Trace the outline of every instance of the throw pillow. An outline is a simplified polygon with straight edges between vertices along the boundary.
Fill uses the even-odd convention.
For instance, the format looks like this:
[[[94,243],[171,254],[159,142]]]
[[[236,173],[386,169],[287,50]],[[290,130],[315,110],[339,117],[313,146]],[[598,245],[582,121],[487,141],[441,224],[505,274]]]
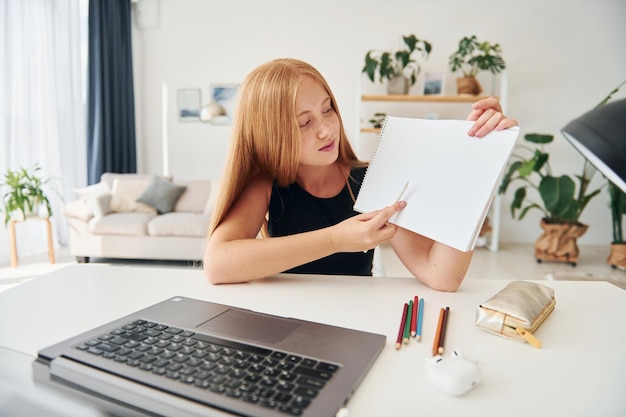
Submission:
[[[85,202],[93,214],[95,218],[100,218],[107,214],[111,212],[110,203],[112,198],[112,194],[103,194],[93,198],[91,198],[86,201]]]
[[[169,212],[173,211],[177,201],[186,188],[185,186],[176,185],[160,177],[154,177],[148,186],[136,201],[143,203],[155,208],[159,214],[169,213]]]
[[[152,213],[156,214],[156,210],[154,208],[140,202],[136,201],[149,184],[150,180],[140,179],[131,179],[127,178],[119,179],[116,178],[113,182],[112,191],[112,198],[110,204],[111,210],[117,212],[135,212]]]
[[[189,212],[200,213],[203,211],[207,201],[212,194],[211,181],[209,180],[176,180],[175,183],[186,187],[185,192],[181,195],[176,204],[174,211],[179,212]]]
[[[83,200],[79,199],[65,205],[62,210],[62,212],[65,216],[75,218],[86,222],[90,220],[93,216],[93,214],[89,208]]]
[[[111,190],[106,183],[98,182],[100,183],[93,184],[85,187],[79,188],[74,188],[74,192],[80,197],[85,200],[94,197],[105,194],[110,194]]]
[[[106,183],[101,182],[82,188],[75,188],[74,191],[87,206],[95,217],[101,217],[107,214],[111,211],[110,205],[111,199],[111,190]]]

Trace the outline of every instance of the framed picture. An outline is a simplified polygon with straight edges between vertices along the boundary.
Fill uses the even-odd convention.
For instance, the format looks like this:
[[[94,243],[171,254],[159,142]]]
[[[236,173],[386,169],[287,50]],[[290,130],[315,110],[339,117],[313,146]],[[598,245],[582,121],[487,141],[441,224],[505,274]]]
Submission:
[[[425,73],[424,84],[424,95],[443,95],[444,87],[444,78],[445,72],[441,71],[431,71]]]
[[[178,118],[180,122],[193,122],[200,121],[201,93],[201,89],[179,89],[177,94],[178,108]]]
[[[210,88],[212,101],[218,104],[223,110],[221,117],[213,117],[211,121],[215,124],[231,124],[234,113],[239,84],[233,83],[217,83],[215,84],[211,84]]]

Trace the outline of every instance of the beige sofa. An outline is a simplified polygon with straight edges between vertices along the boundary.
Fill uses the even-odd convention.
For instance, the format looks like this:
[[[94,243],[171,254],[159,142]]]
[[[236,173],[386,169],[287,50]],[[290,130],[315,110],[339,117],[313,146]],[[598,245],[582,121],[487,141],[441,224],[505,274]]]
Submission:
[[[64,207],[63,214],[69,218],[69,252],[80,262],[88,262],[90,258],[110,258],[199,261],[202,257],[217,187],[215,180],[182,180],[142,174],[118,174],[106,173],[101,176],[101,182],[82,189],[75,190],[79,197]]]

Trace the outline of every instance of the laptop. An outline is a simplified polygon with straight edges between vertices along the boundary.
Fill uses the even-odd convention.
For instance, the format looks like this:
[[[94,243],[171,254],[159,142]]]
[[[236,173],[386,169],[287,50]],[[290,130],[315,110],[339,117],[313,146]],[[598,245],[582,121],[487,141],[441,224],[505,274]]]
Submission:
[[[130,415],[189,416],[253,416],[257,417],[296,416],[334,416],[347,402],[378,356],[385,344],[385,336],[377,334],[267,314],[190,298],[176,296],[41,350],[34,364],[35,381],[91,398],[94,403],[109,405],[115,414]]]

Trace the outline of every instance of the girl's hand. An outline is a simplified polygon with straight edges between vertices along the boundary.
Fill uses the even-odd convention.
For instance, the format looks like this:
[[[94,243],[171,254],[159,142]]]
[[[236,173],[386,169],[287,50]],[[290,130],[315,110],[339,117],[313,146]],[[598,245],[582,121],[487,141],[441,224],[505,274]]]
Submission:
[[[485,99],[480,100],[472,105],[472,110],[466,120],[475,121],[475,122],[469,130],[468,133],[469,136],[482,137],[494,130],[498,131],[515,126],[518,124],[516,120],[507,118],[502,112],[502,109],[497,98],[493,97],[490,97]]]
[[[330,237],[334,248],[334,252],[352,252],[365,251],[373,248],[380,244],[389,240],[396,234],[398,227],[388,222],[388,219],[406,206],[406,202],[401,201],[383,209],[367,213],[357,215],[347,219],[336,225],[331,227]]]

